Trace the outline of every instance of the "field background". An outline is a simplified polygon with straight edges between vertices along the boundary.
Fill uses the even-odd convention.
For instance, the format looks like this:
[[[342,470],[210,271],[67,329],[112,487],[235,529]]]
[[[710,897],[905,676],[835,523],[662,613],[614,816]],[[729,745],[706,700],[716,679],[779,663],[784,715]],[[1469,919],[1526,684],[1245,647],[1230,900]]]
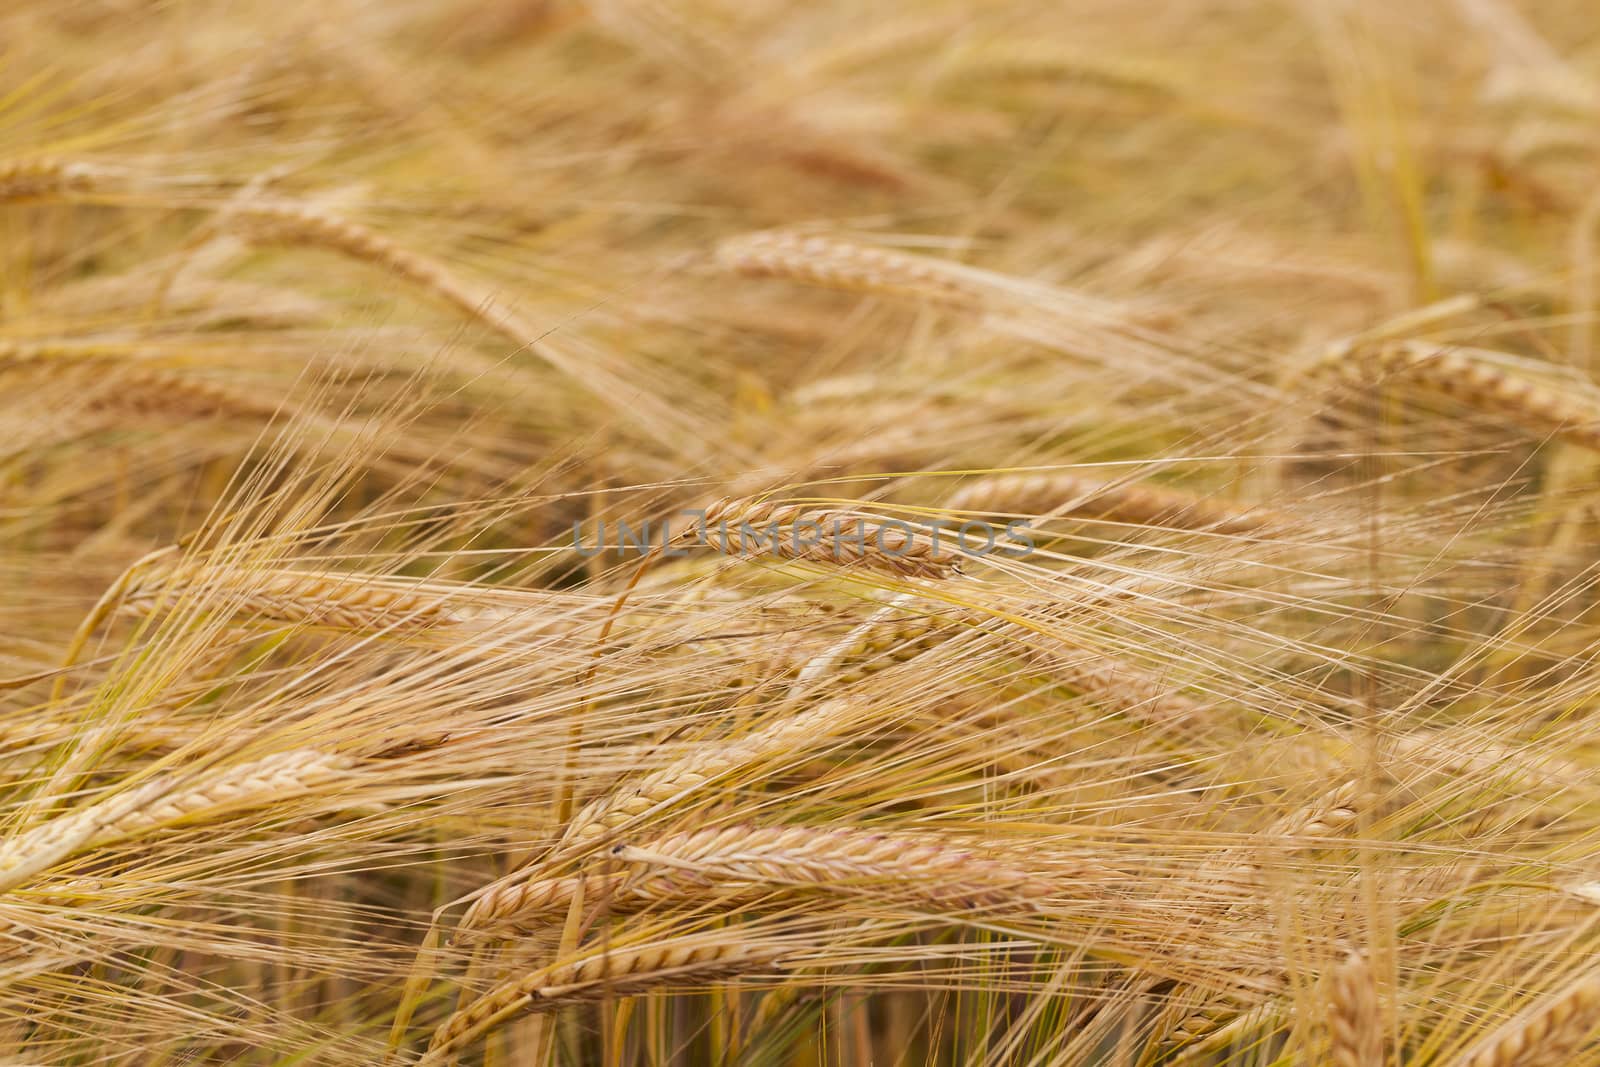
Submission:
[[[0,24],[0,1061],[10,1064],[908,1065],[1481,1067],[1600,1063],[1600,932],[1599,559],[1600,13],[1585,0],[778,1],[774,0],[8,0]],[[854,551],[690,543],[682,508],[757,524],[846,519],[868,535]],[[904,525],[1026,522],[1035,550],[1021,557],[936,546]],[[674,552],[617,549],[618,524],[673,523]]]

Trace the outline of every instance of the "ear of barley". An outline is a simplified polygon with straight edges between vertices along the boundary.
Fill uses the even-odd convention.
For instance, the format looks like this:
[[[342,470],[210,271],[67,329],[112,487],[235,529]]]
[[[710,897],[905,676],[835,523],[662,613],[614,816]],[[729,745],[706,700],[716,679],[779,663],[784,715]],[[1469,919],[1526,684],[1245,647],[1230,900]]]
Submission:
[[[635,370],[614,362],[604,350],[591,346],[579,357],[550,341],[547,328],[513,311],[495,306],[493,291],[451,271],[442,263],[404,248],[369,228],[305,205],[273,205],[249,201],[230,216],[234,225],[257,242],[320,248],[386,269],[471,319],[484,324],[517,347],[525,349],[611,403],[619,405],[667,444],[693,455],[703,444],[703,431],[666,402],[636,387]]]
[[[715,260],[724,268],[746,276],[786,278],[821,287],[864,293],[915,297],[960,308],[979,308],[984,303],[984,287],[963,276],[959,266],[920,256],[825,237],[778,231],[752,233],[725,240],[716,247]]]
[[[1000,859],[961,841],[923,834],[866,831],[853,828],[736,826],[671,834],[616,847],[614,856],[635,870],[613,875],[599,888],[586,887],[585,899],[605,898],[621,909],[706,895],[754,896],[782,889],[824,892],[878,892],[895,899],[919,901],[946,907],[1032,912],[1060,881],[1023,866],[1018,858]],[[482,898],[462,917],[462,931],[500,930],[547,920],[570,902],[582,879],[571,877],[524,882],[497,899]]]
[[[1260,508],[1237,506],[1169,488],[1102,481],[1071,472],[1048,472],[1044,473],[998,475],[974,480],[957,491],[945,505],[950,511],[1024,515],[1076,515],[1142,526],[1170,527],[1235,534],[1265,533],[1289,528],[1288,520]]]
[[[1600,451],[1600,402],[1570,394],[1496,364],[1498,354],[1456,347],[1443,347],[1415,341],[1398,341],[1379,345],[1335,350],[1322,363],[1319,369],[1356,383],[1369,384],[1391,379],[1444,395],[1484,412],[1505,416],[1538,432],[1549,433],[1589,449]]]
[[[1333,791],[1306,808],[1284,816],[1268,832],[1269,836],[1286,838],[1327,837],[1347,832],[1357,823],[1365,783],[1359,778],[1345,781]]]
[[[67,343],[47,341],[0,340],[0,370],[47,366],[53,368],[83,363],[102,362],[127,358],[129,346],[90,342]]]
[[[829,648],[806,662],[797,673],[790,694],[795,695],[825,678],[833,684],[843,685],[858,681],[891,664],[910,660],[944,637],[939,618],[905,614],[905,607],[913,598],[913,594],[901,593],[891,600]]]
[[[221,768],[212,776],[192,784],[176,773],[159,776],[128,790],[45,822],[0,844],[0,892],[9,889],[83,851],[135,838],[181,821],[201,819],[231,809],[273,803],[302,794],[352,768],[353,760],[312,750],[296,750],[238,766]]]
[[[858,721],[865,712],[846,700],[835,699],[798,713],[785,714],[742,737],[709,743],[693,754],[649,774],[613,794],[596,799],[575,815],[563,834],[563,843],[574,845],[589,843],[626,827],[638,819],[698,791],[723,778],[776,758],[792,759],[825,743]]]
[[[581,888],[585,900],[606,900],[622,906],[629,875],[625,872],[613,872],[605,876],[583,875],[548,877],[510,877],[492,886],[490,890],[474,900],[457,925],[457,932],[463,934],[499,936],[535,923],[541,923],[565,912]]]
[[[38,359],[47,352],[53,357],[66,356],[70,350],[34,348],[31,352],[15,352],[22,357],[9,365],[27,374],[47,374],[52,386],[81,386],[82,405],[86,410],[127,417],[179,415],[201,417],[228,415],[269,418],[278,412],[277,402],[256,397],[222,384],[179,371],[120,363],[108,369],[99,355],[75,354],[70,359],[58,358]],[[6,363],[7,354],[0,351],[0,366]]]
[[[122,610],[141,616],[175,604],[182,595],[202,591],[221,595],[227,608],[235,613],[294,624],[318,624],[354,630],[383,629],[397,626],[423,627],[449,621],[449,615],[436,599],[377,583],[331,572],[276,570],[233,576],[224,568],[182,567],[152,570],[131,580],[122,599]]]
[[[1359,822],[1366,785],[1360,777],[1342,783],[1329,793],[1301,808],[1284,814],[1258,836],[1269,847],[1283,847],[1296,853],[1317,847],[1317,843],[1304,840],[1308,838],[1331,838],[1348,833]],[[1213,875],[1224,877],[1238,876],[1251,877],[1259,870],[1258,859],[1233,858],[1206,868]]]
[[[550,346],[535,341],[545,331],[507,310],[494,308],[493,293],[461,277],[440,262],[407,249],[370,228],[306,205],[277,205],[248,202],[233,217],[233,223],[255,242],[319,248],[386,269],[470,318],[483,323],[520,348],[525,346],[557,368],[582,380],[584,372],[597,373],[601,368],[576,362]]]
[[[102,169],[84,163],[52,158],[26,158],[0,163],[0,203],[54,198],[91,190]]]
[[[629,891],[652,896],[672,896],[715,883],[738,883],[859,888],[879,885],[930,901],[976,903],[1045,898],[1052,890],[1052,881],[1012,859],[987,856],[969,843],[922,834],[866,831],[849,828],[735,826],[678,833],[616,848],[617,858],[646,867]]]
[[[142,616],[175,606],[183,596],[207,594],[218,606],[240,615],[299,625],[317,625],[358,631],[393,630],[408,631],[447,626],[475,630],[527,616],[542,626],[561,626],[560,605],[551,597],[549,617],[519,607],[508,598],[502,604],[461,594],[465,591],[451,586],[401,580],[386,576],[289,569],[253,569],[236,574],[227,567],[187,563],[141,571],[130,580],[120,601],[123,612]],[[530,610],[546,606],[544,597],[518,592]]]
[[[941,539],[919,532],[914,524],[857,514],[843,509],[809,508],[801,505],[730,499],[709,504],[695,536],[703,534],[706,543],[728,554],[759,555],[770,553],[786,558],[842,566],[860,566],[905,577],[946,578],[959,574],[962,557],[950,537]]]
[[[435,1032],[421,1064],[440,1065],[506,1021],[524,1013],[553,1011],[572,1003],[609,996],[696,985],[715,978],[734,976],[776,966],[793,950],[791,946],[740,939],[730,934],[717,937],[686,938],[654,945],[623,948],[556,965],[504,983],[445,1021]]]
[[[0,892],[8,891],[88,847],[111,826],[158,801],[172,785],[170,780],[158,778],[119,794],[95,802],[81,809],[58,816],[0,843]]]
[[[236,809],[280,803],[308,793],[317,786],[339,778],[355,767],[353,758],[310,748],[280,753],[236,766],[220,768],[195,784],[169,787],[150,803],[127,811],[102,827],[90,844],[98,847],[190,821],[201,821]]]
[[[318,247],[382,267],[448,302],[472,317],[481,317],[485,307],[485,295],[456,277],[443,265],[410,251],[369,228],[310,206],[249,203],[240,209],[235,221],[245,234],[257,242]],[[531,339],[530,335],[512,337],[519,345]]]
[[[1123,56],[1064,50],[1054,44],[1045,47],[1039,42],[1014,40],[997,43],[971,52],[960,61],[956,77],[985,79],[1058,79],[1163,97],[1176,97],[1178,88],[1170,74],[1158,63]]]
[[[1327,1021],[1331,1045],[1331,1056],[1334,1067],[1382,1067],[1384,1061],[1382,1020],[1375,982],[1365,955],[1353,950],[1347,958],[1332,974]]]
[[[692,754],[588,803],[568,822],[556,850],[557,857],[590,847],[647,817],[696,794],[725,777],[776,758],[791,759],[826,742],[859,721],[864,712],[851,703],[833,699],[801,713],[785,714],[742,738],[708,743]],[[523,888],[538,879],[535,872],[526,868],[501,877],[478,891],[463,925],[485,925],[521,908],[528,893],[536,897],[542,891]]]
[[[1214,1053],[1240,1037],[1262,1026],[1271,1024],[1280,1019],[1286,1010],[1283,1004],[1272,1002],[1247,1008],[1231,998],[1221,998],[1188,1016],[1168,1033],[1161,1044],[1177,1054],[1163,1060],[1163,1064],[1206,1067],[1215,1062]]]
[[[1518,1015],[1474,1044],[1450,1063],[1452,1067],[1563,1067],[1581,1062],[1575,1055],[1584,1039],[1600,1021],[1600,971],[1592,971],[1580,977],[1562,989],[1535,1002]]]
[[[405,248],[372,229],[310,206],[249,203],[232,216],[234,224],[256,242],[319,248],[386,269],[472,319],[484,323],[518,347],[526,347],[563,372],[582,380],[585,370],[596,373],[602,368],[582,366],[548,345],[535,341],[544,331],[508,311],[493,309],[492,293],[455,274],[443,264]]]
[[[1174,685],[1109,655],[1072,650],[1050,658],[1049,671],[1061,683],[1121,715],[1187,742],[1198,740],[1208,727],[1205,707],[1181,693]]]
[[[737,70],[743,63],[738,49],[713,28],[685,13],[676,4],[659,0],[590,0],[589,9],[599,23],[649,53],[657,54],[702,77],[710,78],[722,72]]]

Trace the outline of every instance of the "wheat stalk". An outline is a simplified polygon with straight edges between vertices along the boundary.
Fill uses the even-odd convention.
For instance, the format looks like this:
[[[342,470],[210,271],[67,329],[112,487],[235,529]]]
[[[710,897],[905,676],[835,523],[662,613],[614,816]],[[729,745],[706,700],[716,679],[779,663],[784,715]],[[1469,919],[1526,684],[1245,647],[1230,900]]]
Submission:
[[[466,1008],[453,1014],[435,1031],[421,1066],[436,1067],[509,1019],[522,1014],[553,1011],[572,1003],[604,997],[700,984],[709,979],[743,974],[780,964],[794,948],[781,944],[741,939],[728,933],[681,939],[637,947],[616,948],[569,962],[559,962],[533,973],[500,984]]]

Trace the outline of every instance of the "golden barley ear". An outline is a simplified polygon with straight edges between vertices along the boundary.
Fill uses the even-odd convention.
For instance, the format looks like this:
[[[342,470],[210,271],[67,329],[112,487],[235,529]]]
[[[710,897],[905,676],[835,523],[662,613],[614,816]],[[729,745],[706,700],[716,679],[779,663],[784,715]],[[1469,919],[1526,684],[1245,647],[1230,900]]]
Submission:
[[[55,199],[92,191],[107,173],[107,169],[82,162],[50,157],[35,157],[14,160],[0,164],[0,203]]]
[[[949,511],[1035,516],[1078,516],[1140,526],[1165,527],[1230,534],[1281,534],[1295,528],[1289,519],[1267,509],[1209,498],[1172,488],[1098,479],[1073,472],[1047,472],[1043,473],[997,475],[976,479],[962,486],[944,505]]]
[[[750,277],[785,278],[816,286],[852,292],[917,298],[962,309],[980,309],[986,296],[982,287],[962,277],[956,266],[920,256],[822,236],[779,231],[754,233],[724,240],[716,247],[715,260],[726,269]]]
[[[1452,345],[1431,344],[1410,340],[1398,340],[1369,345],[1336,346],[1316,367],[1321,373],[1366,386],[1381,384],[1406,385],[1448,397],[1477,410],[1506,418],[1540,434],[1558,437],[1590,450],[1600,451],[1600,397],[1591,386],[1564,389],[1540,380],[1517,368],[1517,362],[1500,353]]]
[[[480,898],[462,918],[461,932],[497,936],[546,923],[582,890],[590,900],[600,893],[616,911],[711,896],[729,905],[743,899],[810,893],[867,893],[982,914],[1032,915],[1042,900],[1073,883],[1087,884],[1086,872],[1043,871],[1027,864],[1024,857],[999,855],[968,840],[902,832],[872,832],[849,827],[780,826],[770,827],[735,826],[640,838],[614,846],[611,854],[627,868],[609,875],[544,878],[511,885],[493,898]]]
[[[1534,1002],[1516,1016],[1478,1041],[1449,1063],[1451,1067],[1563,1067],[1581,1062],[1576,1056],[1600,1022],[1600,972],[1589,972],[1579,977],[1563,988]]]
[[[791,559],[837,566],[856,566],[904,577],[946,579],[961,573],[963,556],[947,536],[941,540],[916,528],[919,524],[887,519],[839,508],[821,508],[748,499],[722,499],[705,508],[703,526],[706,543],[724,553],[753,556],[772,554]]]
[[[1353,950],[1346,959],[1333,971],[1329,985],[1327,1022],[1333,1067],[1383,1067],[1383,1024],[1375,980],[1365,954]]]
[[[315,750],[297,750],[218,770],[195,779],[175,773],[161,775],[72,812],[64,813],[0,844],[0,890],[13,887],[83,851],[135,838],[182,823],[200,821],[243,808],[275,804],[305,793],[351,770],[356,765],[352,759]]]

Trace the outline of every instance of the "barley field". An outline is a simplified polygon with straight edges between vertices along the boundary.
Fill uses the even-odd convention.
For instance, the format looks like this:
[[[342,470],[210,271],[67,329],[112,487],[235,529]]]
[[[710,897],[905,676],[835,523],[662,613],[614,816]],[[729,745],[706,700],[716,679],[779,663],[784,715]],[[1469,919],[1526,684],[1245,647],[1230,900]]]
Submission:
[[[0,1065],[202,1064],[472,1067],[1583,1067],[1600,1061],[1600,10],[1589,0],[7,0],[0,33]]]

